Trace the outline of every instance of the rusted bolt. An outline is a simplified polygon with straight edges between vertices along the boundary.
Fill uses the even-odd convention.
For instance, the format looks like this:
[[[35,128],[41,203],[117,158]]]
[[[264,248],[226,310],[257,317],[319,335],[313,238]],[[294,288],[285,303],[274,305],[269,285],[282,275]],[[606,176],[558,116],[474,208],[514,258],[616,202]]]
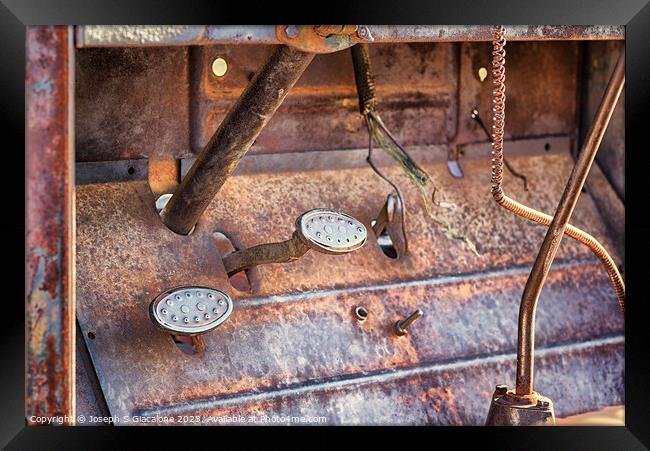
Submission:
[[[508,386],[504,384],[500,384],[495,386],[495,395],[502,396],[506,394],[508,390]]]
[[[357,36],[364,41],[369,42],[375,41],[368,27],[366,26],[359,26],[357,30]]]
[[[228,69],[228,67],[227,63],[225,59],[221,57],[215,58],[211,66],[213,74],[218,77],[223,77],[226,73]]]
[[[362,322],[366,320],[368,315],[368,311],[365,307],[361,306],[357,306],[354,310],[354,314],[356,318],[359,322]]]
[[[290,38],[294,38],[298,36],[298,27],[295,25],[288,25],[285,29],[285,31],[286,35]]]
[[[479,81],[482,82],[487,78],[488,72],[486,68],[485,67],[481,67],[478,69],[478,73]]]
[[[404,320],[399,320],[394,324],[394,328],[395,332],[398,336],[403,336],[408,334],[407,329],[418,319],[423,316],[423,311],[420,309],[418,309],[410,315]]]

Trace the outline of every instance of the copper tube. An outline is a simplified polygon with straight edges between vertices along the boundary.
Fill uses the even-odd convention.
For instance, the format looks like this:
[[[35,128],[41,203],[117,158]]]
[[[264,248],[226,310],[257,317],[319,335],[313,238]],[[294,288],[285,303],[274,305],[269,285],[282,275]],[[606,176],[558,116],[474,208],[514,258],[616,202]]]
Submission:
[[[503,147],[505,116],[505,42],[503,26],[496,31],[496,38],[493,44],[493,82],[495,86],[494,93],[493,147],[492,170],[492,195],[498,204],[518,215],[542,225],[548,226],[552,223],[553,217],[549,215],[526,206],[505,195],[502,188],[504,158],[503,153]],[[620,308],[624,313],[625,305],[625,286],[616,264],[606,250],[593,236],[570,224],[563,228],[564,233],[589,247],[605,267],[617,297]],[[595,146],[595,153],[603,137],[595,141],[598,132],[604,134],[612,112],[610,111],[607,117],[597,116],[593,126],[598,125],[597,130],[592,130],[583,147],[583,151],[589,146]],[[619,70],[624,74],[624,50],[618,63],[623,66]],[[616,96],[612,111],[618,98]],[[599,119],[604,122],[598,123]]]
[[[201,153],[161,213],[162,219],[166,226],[177,233],[185,235],[190,232],[204,211],[241,160],[284,99],[314,57],[314,53],[308,53],[281,44],[254,77],[231,109]]]
[[[540,293],[554,258],[589,172],[624,85],[625,79],[625,54],[623,49],[609,82],[593,123],[568,181],[566,187],[550,225],[528,279],[522,297],[519,314],[517,374],[516,383],[516,395],[533,395],[534,339],[535,313]]]

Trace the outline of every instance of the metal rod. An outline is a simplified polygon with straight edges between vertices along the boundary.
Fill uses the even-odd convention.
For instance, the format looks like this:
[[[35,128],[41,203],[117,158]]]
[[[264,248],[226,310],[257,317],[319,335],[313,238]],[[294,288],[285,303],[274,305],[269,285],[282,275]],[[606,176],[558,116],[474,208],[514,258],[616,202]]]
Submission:
[[[625,79],[625,49],[623,48],[604,95],[577,161],[572,172],[527,281],[522,297],[519,314],[518,347],[516,395],[531,395],[533,391],[534,349],[534,332],[536,308],[540,293],[576,204],[589,172],[624,85]]]
[[[407,329],[417,320],[423,316],[423,311],[420,309],[418,309],[406,318],[402,320],[398,320],[394,325],[394,329],[397,335],[402,336],[408,334]]]
[[[301,240],[295,232],[291,239],[277,243],[267,243],[248,248],[228,254],[223,260],[226,271],[229,277],[239,272],[249,268],[263,264],[292,262],[298,259],[311,248]]]
[[[251,81],[224,119],[215,133],[202,151],[161,214],[163,222],[174,232],[185,235],[190,232],[202,214],[241,160],[284,99],[290,89],[294,85],[313,58],[314,54],[301,51],[281,44]]]
[[[78,48],[97,47],[132,47],[209,45],[224,44],[280,44],[274,25],[225,26],[221,25],[155,25],[151,26],[135,25],[76,25],[76,44]],[[492,25],[367,25],[375,43],[432,42],[492,41]],[[624,26],[612,25],[584,25],[562,26],[536,25],[517,25],[508,27],[507,40],[513,41],[624,40]]]

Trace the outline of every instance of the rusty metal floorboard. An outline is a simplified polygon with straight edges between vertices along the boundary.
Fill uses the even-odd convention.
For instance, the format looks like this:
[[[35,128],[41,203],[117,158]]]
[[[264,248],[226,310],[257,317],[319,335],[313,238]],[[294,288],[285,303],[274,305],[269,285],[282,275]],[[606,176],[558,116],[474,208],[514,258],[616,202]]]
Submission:
[[[495,383],[513,384],[518,306],[527,275],[546,230],[514,216],[494,204],[489,193],[489,161],[479,160],[464,162],[465,179],[452,179],[444,164],[427,165],[446,200],[457,204],[442,214],[476,243],[481,256],[475,256],[427,222],[417,191],[405,188],[411,257],[398,261],[387,259],[372,236],[361,250],[340,257],[309,253],[295,263],[259,267],[254,292],[239,292],[230,285],[210,234],[216,230],[231,233],[245,246],[289,238],[295,218],[305,210],[318,207],[339,209],[362,220],[368,228],[384,201],[389,188],[368,169],[319,171],[300,173],[242,175],[231,177],[190,236],[182,237],[165,228],[154,210],[154,198],[144,181],[77,186],[77,315],[109,409],[113,415],[152,414],[168,412],[194,414],[323,415],[336,424],[482,424]],[[587,248],[565,238],[543,292],[538,310],[536,344],[543,348],[536,366],[538,389],[555,400],[559,417],[623,402],[623,322],[606,274]],[[179,284],[210,285],[230,292],[236,305],[231,318],[204,338],[205,353],[188,356],[177,349],[169,336],[157,330],[148,318],[147,305],[159,292]],[[513,165],[530,179],[531,191],[525,193],[513,178],[506,178],[506,191],[517,199],[550,213],[554,210],[573,163],[568,153],[542,156],[510,159]],[[583,194],[574,215],[574,225],[585,228],[611,249],[613,242],[591,197]],[[389,334],[393,322],[417,308],[426,311],[406,338]],[[361,303],[371,312],[364,323],[355,322],[351,309]],[[387,175],[403,181],[397,166],[386,167]]]

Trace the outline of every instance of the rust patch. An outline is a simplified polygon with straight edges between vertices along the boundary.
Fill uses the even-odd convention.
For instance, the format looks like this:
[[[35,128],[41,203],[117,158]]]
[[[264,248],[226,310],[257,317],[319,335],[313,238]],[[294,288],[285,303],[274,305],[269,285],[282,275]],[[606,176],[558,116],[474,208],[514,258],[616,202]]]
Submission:
[[[244,246],[285,239],[293,230],[296,215],[315,206],[337,208],[362,220],[368,226],[385,200],[386,192],[369,169],[232,176],[190,236],[178,236],[164,227],[154,209],[154,197],[144,181],[77,186],[78,269],[79,321],[85,336],[92,329],[97,338],[86,341],[112,414],[120,415],[177,405],[200,405],[211,400],[245,399],[256,394],[307,389],[320,381],[353,379],[385,371],[400,371],[509,352],[516,348],[517,309],[530,264],[545,230],[506,213],[493,204],[489,191],[489,162],[475,159],[466,163],[466,179],[453,180],[442,163],[426,167],[438,178],[446,196],[458,206],[447,213],[453,224],[469,229],[484,256],[469,254],[425,220],[416,190],[406,189],[413,257],[391,261],[382,252],[371,234],[365,247],[349,255],[331,256],[310,252],[296,262],[259,267],[259,288],[252,293],[234,292],[227,279],[211,233],[216,230],[236,235]],[[559,267],[551,271],[538,314],[537,345],[547,346],[565,342],[573,343],[620,333],[623,325],[606,275],[586,249],[566,239],[560,250]],[[146,315],[149,301],[164,289],[180,284],[206,284],[231,293],[236,308],[228,321],[204,337],[205,352],[191,357],[178,351],[167,335],[159,333]],[[519,184],[509,189],[532,205],[552,212],[573,162],[569,154],[513,159],[527,171],[533,185],[547,188],[524,193]],[[366,392],[359,391],[341,405],[328,393],[306,395],[304,402],[353,422],[387,419],[377,410],[363,410]],[[461,396],[457,388],[452,388],[457,417],[441,403],[444,416],[414,400],[415,412],[431,410],[430,417],[411,414],[412,422],[475,422],[464,409],[470,394]],[[583,196],[575,213],[575,220],[608,243],[607,231],[590,197]],[[395,320],[420,307],[426,314],[412,326],[407,337],[396,337],[391,333]],[[369,318],[360,326],[349,313],[359,303],[370,310]],[[460,376],[453,368],[440,374],[440,380],[450,384]],[[420,394],[423,387],[439,387],[441,382],[422,384],[421,380],[408,390]],[[295,401],[273,404],[267,408],[278,412]],[[389,175],[399,179],[398,167],[387,167]],[[556,365],[552,377],[562,378],[564,374]],[[484,375],[490,389],[496,381],[493,376]],[[266,228],[260,237],[260,224],[276,224]],[[390,389],[379,383],[377,392]],[[376,406],[389,409],[389,402]]]
[[[433,387],[426,390],[426,392],[418,395],[418,399],[424,404],[430,405],[436,413],[441,413],[446,417],[451,419],[450,425],[462,425],[462,420],[457,411],[455,400],[452,390],[449,388],[437,387]]]
[[[73,270],[74,260],[72,166],[74,157],[71,142],[72,131],[69,127],[71,80],[70,65],[73,54],[69,27],[27,27],[27,57],[26,80],[27,121],[26,138],[27,155],[26,208],[26,273],[27,287],[26,310],[27,361],[26,376],[26,417],[66,415],[74,419],[74,291]]]
[[[189,115],[189,76],[187,48],[117,48],[113,49],[84,49],[76,51],[76,90],[75,97],[76,161],[100,161],[154,157],[165,159],[178,158],[188,154],[190,122]]]

